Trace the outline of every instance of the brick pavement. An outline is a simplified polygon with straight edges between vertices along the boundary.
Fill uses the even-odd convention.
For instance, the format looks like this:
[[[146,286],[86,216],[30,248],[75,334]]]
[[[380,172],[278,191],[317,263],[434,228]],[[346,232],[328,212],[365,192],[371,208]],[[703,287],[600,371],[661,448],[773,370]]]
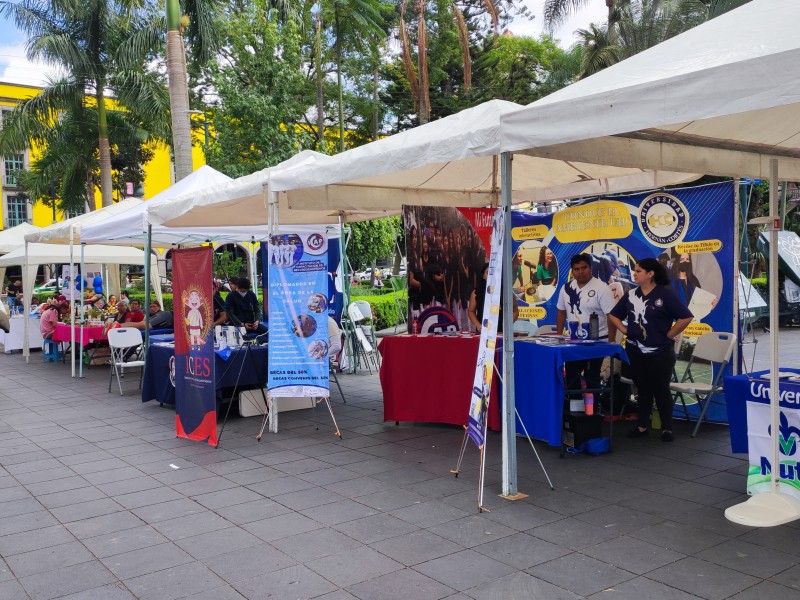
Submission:
[[[470,449],[460,478],[450,477],[463,432],[448,426],[383,424],[380,386],[376,375],[340,375],[349,403],[334,405],[345,440],[336,440],[325,410],[282,414],[280,433],[255,442],[258,419],[231,419],[218,449],[174,438],[174,410],[140,402],[131,380],[126,397],[106,393],[108,369],[93,368],[84,380],[71,380],[67,366],[41,363],[41,354],[33,354],[29,365],[18,354],[0,357],[0,599],[251,599],[411,600],[516,598],[717,599],[800,598],[800,532],[796,524],[756,531],[725,521],[723,508],[744,500],[745,456],[730,454],[726,428],[706,425],[696,440],[681,426],[673,444],[662,444],[656,436],[640,440],[616,439],[613,455],[558,457],[558,451],[536,444],[557,490],[550,492],[526,442],[519,444],[519,488],[530,496],[516,504],[500,499],[500,436],[489,434],[486,503],[493,511],[479,515],[475,509],[477,453]],[[797,364],[800,332],[784,331],[782,364]],[[769,337],[760,335],[761,343],[746,346],[746,357],[757,347],[756,369],[764,366]]]

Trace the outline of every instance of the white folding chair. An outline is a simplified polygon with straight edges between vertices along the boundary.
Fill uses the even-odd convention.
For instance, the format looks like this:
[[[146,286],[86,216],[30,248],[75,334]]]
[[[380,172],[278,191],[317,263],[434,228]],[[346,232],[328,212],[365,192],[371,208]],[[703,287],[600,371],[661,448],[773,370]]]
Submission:
[[[669,386],[675,397],[680,397],[685,409],[686,405],[684,395],[693,395],[702,408],[691,437],[695,437],[704,418],[713,397],[723,391],[722,380],[725,368],[730,361],[737,339],[735,334],[723,332],[709,332],[699,337],[691,357],[679,382],[674,382]],[[710,382],[696,382],[692,372],[692,368],[696,360],[708,361],[711,367]]]
[[[371,373],[369,357],[378,370],[380,358],[377,349],[377,341],[373,324],[374,322],[371,308],[368,302],[364,301],[354,301],[348,307],[348,315],[353,327],[354,332],[356,336],[356,340],[354,352],[363,357]],[[371,323],[365,323],[368,319]]]
[[[116,375],[121,396],[123,395],[121,379],[126,369],[136,368],[140,369],[139,389],[141,389],[145,361],[135,354],[134,350],[142,345],[142,335],[140,330],[133,328],[123,328],[109,329],[108,336],[112,364],[108,388],[109,394],[114,375]]]
[[[377,347],[377,339],[375,329],[375,322],[371,306],[366,300],[356,300],[352,304],[356,305],[363,318],[362,322],[358,324],[367,336],[374,347]]]

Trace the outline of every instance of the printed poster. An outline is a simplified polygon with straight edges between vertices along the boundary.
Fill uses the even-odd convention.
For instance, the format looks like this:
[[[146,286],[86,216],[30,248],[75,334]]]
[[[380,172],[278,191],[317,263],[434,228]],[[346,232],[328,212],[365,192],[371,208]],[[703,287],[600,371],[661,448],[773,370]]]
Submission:
[[[477,279],[486,263],[492,230],[494,209],[482,209],[416,206],[403,206],[403,220],[406,246],[409,308],[408,322],[411,326],[416,321],[420,334],[476,330],[468,318],[468,305],[470,296],[478,283]]]
[[[209,247],[172,250],[174,302],[176,430],[178,436],[217,446],[217,438],[213,309],[212,263],[213,249]]]
[[[268,392],[270,397],[329,397],[328,275],[328,239],[322,231],[302,234],[287,233],[270,236],[267,246],[270,338]]]
[[[483,311],[479,347],[468,418],[467,433],[478,447],[482,447],[485,441],[486,419],[494,370],[494,360],[501,304],[503,243],[505,228],[505,214],[502,207],[494,211],[490,245],[491,249]]]

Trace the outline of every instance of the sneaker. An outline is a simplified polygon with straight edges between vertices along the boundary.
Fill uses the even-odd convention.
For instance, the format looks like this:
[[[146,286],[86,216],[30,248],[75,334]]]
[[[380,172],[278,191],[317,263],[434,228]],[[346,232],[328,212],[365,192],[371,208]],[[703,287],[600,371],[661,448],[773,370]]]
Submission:
[[[637,438],[645,436],[649,434],[649,429],[641,430],[638,426],[628,432],[627,437],[630,438]]]
[[[674,441],[674,436],[671,430],[663,430],[661,434],[661,438],[662,442],[670,442]]]

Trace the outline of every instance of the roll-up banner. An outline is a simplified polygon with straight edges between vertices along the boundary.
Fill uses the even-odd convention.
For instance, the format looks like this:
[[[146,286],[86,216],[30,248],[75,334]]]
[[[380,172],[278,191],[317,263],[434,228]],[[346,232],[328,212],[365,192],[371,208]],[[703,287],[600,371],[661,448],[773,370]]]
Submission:
[[[655,257],[667,268],[672,288],[693,313],[694,320],[685,331],[679,358],[688,360],[697,337],[710,331],[737,332],[733,314],[733,297],[736,292],[734,272],[734,182],[595,199],[548,214],[512,212],[512,286],[519,305],[519,318],[532,321],[532,326],[555,323],[558,292],[570,277],[570,260],[573,255],[587,252],[592,258],[592,274],[608,284],[617,300],[634,285],[632,275],[636,260],[648,257]],[[712,421],[727,422],[724,406],[715,403],[710,406],[707,417]],[[687,406],[691,417],[698,416],[699,410],[696,404]],[[678,403],[675,416],[682,414],[682,406]]]
[[[467,433],[478,447],[482,447],[485,441],[486,415],[489,407],[490,393],[494,369],[494,360],[501,305],[503,240],[505,229],[505,211],[501,208],[495,210],[491,236],[489,265],[487,275],[485,295],[481,320],[481,333],[468,418]]]
[[[270,236],[267,246],[269,307],[269,361],[268,392],[271,397],[329,397],[328,280],[328,242],[324,231],[299,234],[289,233]]]
[[[174,250],[172,255],[174,302],[176,428],[177,436],[199,441],[205,441],[212,446],[217,444],[215,369],[213,329],[213,293],[212,276],[213,248],[209,247]]]

